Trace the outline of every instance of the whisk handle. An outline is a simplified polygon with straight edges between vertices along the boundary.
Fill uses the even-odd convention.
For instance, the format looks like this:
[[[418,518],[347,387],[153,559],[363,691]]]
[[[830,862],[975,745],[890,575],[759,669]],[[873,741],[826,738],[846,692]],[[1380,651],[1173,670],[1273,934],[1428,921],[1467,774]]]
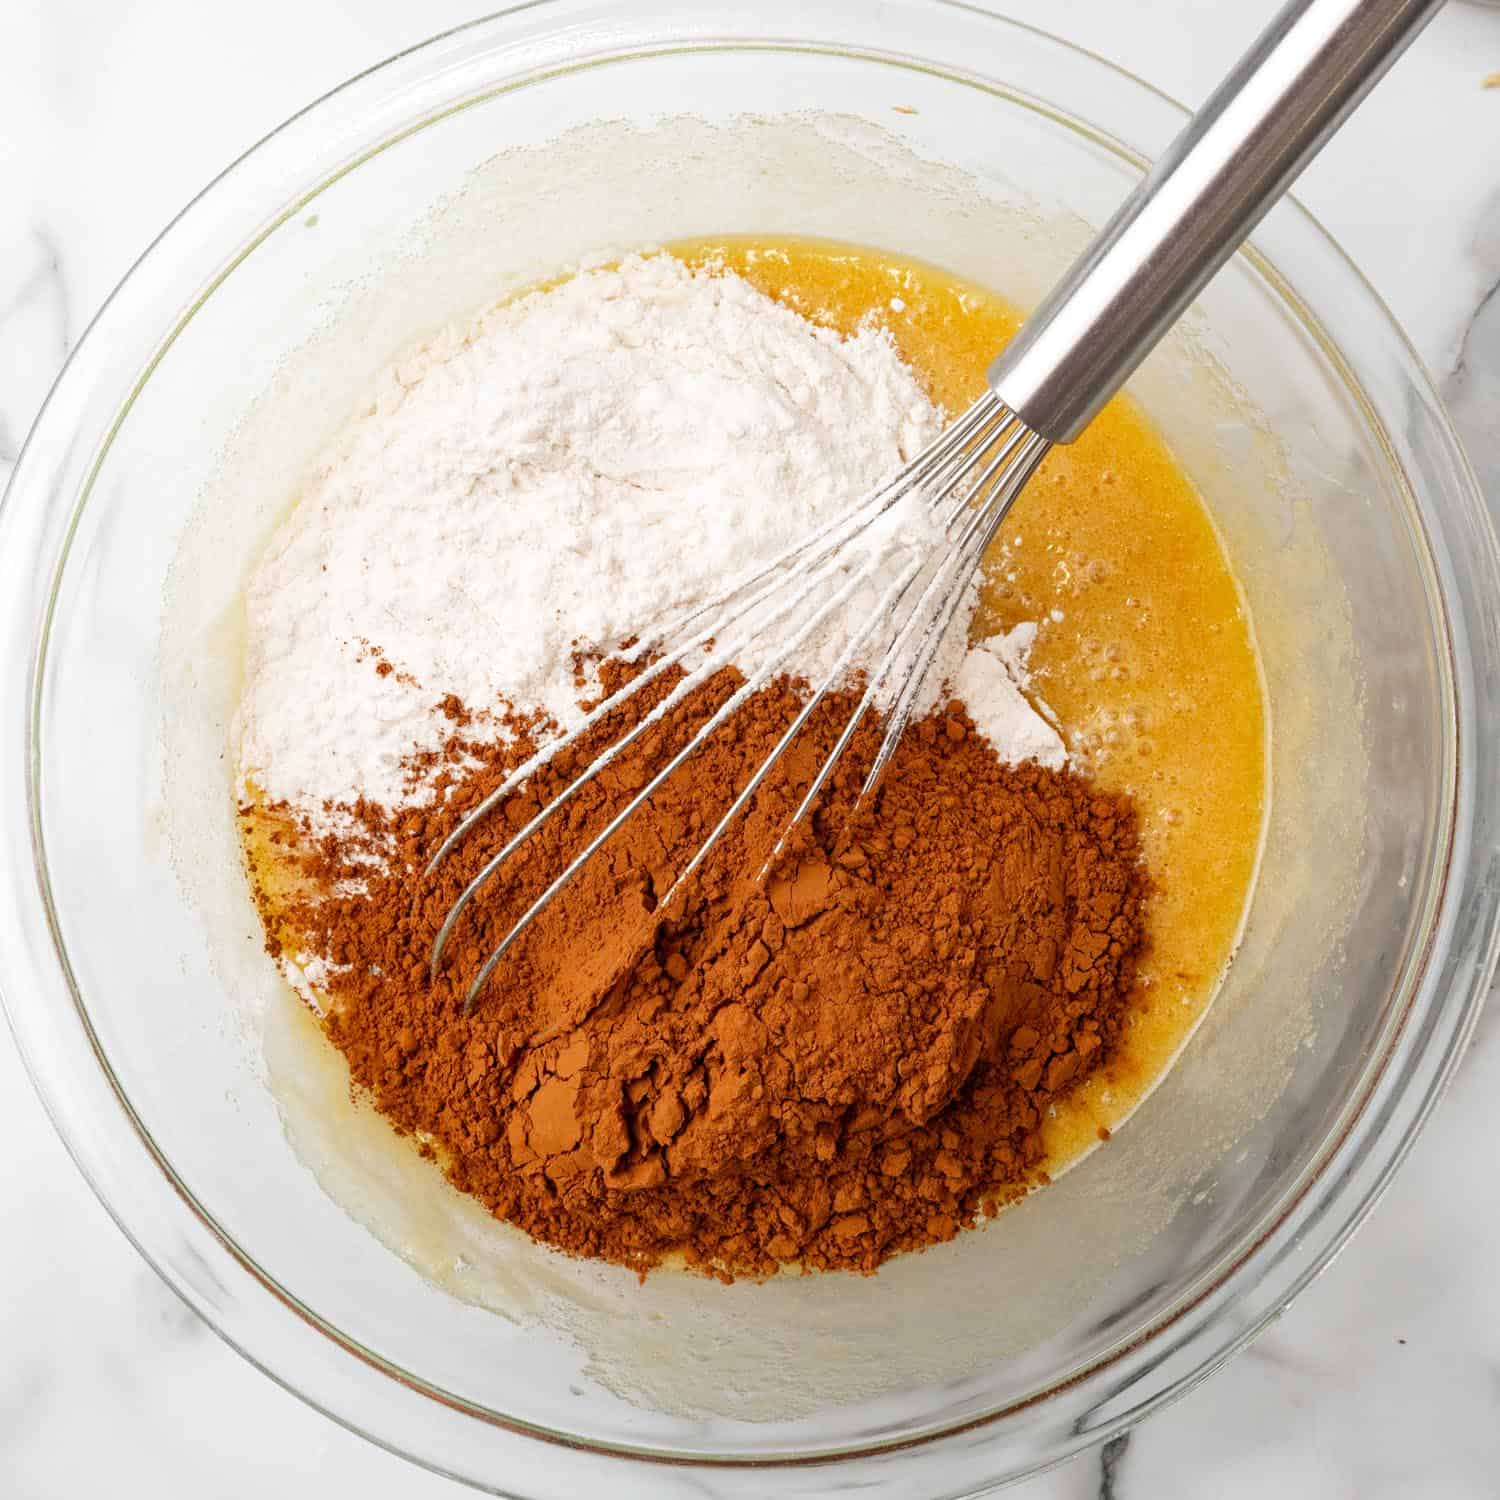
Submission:
[[[990,388],[1034,431],[1058,443],[1074,440],[1435,12],[1443,0],[1290,0],[1187,125],[989,369]]]

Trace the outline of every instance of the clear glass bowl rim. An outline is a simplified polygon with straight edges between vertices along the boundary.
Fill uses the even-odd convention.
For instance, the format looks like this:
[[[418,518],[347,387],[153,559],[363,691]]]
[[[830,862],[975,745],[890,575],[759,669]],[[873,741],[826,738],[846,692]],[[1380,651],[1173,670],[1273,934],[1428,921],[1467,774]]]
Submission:
[[[289,1390],[364,1435],[455,1479],[486,1481],[407,1429],[402,1437],[361,1420],[360,1387],[375,1378],[479,1420],[510,1442],[549,1438],[576,1453],[683,1464],[676,1455],[590,1448],[568,1434],[536,1432],[435,1390],[354,1344],[264,1275],[179,1184],[115,1082],[96,1043],[52,914],[36,784],[41,771],[37,720],[53,599],[75,525],[132,401],[179,328],[258,243],[349,169],[477,96],[542,80],[559,72],[520,46],[515,68],[507,28],[548,19],[555,39],[571,19],[600,13],[595,0],[533,0],[436,36],[362,73],[288,120],[212,181],[147,249],[101,309],[49,392],[0,504],[0,693],[10,712],[0,752],[0,806],[9,837],[0,874],[1,909],[17,939],[0,954],[0,996],[30,1075],[60,1135],[101,1201],[146,1260],[226,1341]],[[1500,553],[1477,486],[1426,372],[1378,296],[1313,218],[1288,199],[1248,252],[1363,399],[1364,387],[1338,345],[1276,267],[1277,233],[1369,313],[1361,338],[1391,359],[1436,451],[1452,505],[1439,538],[1428,533],[1445,603],[1456,727],[1446,868],[1421,973],[1346,1131],[1326,1147],[1267,1234],[1135,1343],[1025,1406],[1002,1409],[965,1429],[920,1434],[908,1447],[817,1455],[823,1477],[878,1455],[901,1468],[934,1446],[963,1445],[950,1471],[985,1484],[1055,1464],[1188,1390],[1257,1333],[1330,1261],[1373,1205],[1445,1087],[1473,1030],[1496,963],[1496,902],[1477,862],[1493,846],[1500,773],[1498,738],[1471,728],[1498,724],[1494,684],[1500,676]],[[564,71],[671,49],[815,50],[944,73],[1038,109],[1139,165],[1141,154],[1080,115],[921,54],[884,51],[837,40],[839,22],[858,13],[854,0],[836,0],[811,18],[778,0],[729,28],[685,25],[665,47],[622,43],[631,22],[618,22],[615,50],[572,57]],[[1141,94],[1175,121],[1187,113],[1168,97],[1104,59],[1031,27],[952,0],[919,0],[902,8],[1009,32]],[[143,1208],[119,1178],[122,1149],[169,1191]],[[1394,434],[1364,401],[1403,476],[1414,466],[1410,433]],[[1027,1444],[1012,1419],[1043,1407],[1062,1408]],[[316,163],[309,186],[289,197],[287,164]],[[184,307],[182,264],[200,272],[199,293]],[[650,18],[712,9],[660,0]],[[727,1479],[743,1460],[699,1460],[698,1482],[711,1464]],[[487,89],[464,90],[468,68],[490,69]],[[421,111],[422,91],[460,102]],[[1018,1443],[1003,1461],[974,1450]],[[806,1464],[798,1455],[770,1455],[754,1463]],[[493,72],[497,52],[512,64],[503,76]],[[807,24],[777,31],[784,15]],[[261,209],[246,229],[245,203]]]

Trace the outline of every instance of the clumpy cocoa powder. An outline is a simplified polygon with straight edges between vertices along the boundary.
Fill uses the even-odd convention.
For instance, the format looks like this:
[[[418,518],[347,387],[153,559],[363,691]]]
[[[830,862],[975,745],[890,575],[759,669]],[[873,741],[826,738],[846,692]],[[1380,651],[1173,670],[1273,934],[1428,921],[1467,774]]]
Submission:
[[[605,848],[505,957],[468,1014],[463,997],[480,964],[538,893],[737,685],[727,671],[679,706],[519,850],[462,916],[435,980],[427,971],[433,938],[454,899],[490,855],[608,741],[663,697],[668,684],[643,692],[590,742],[557,757],[507,800],[427,879],[422,869],[445,834],[532,749],[525,724],[504,749],[475,741],[464,705],[445,705],[455,733],[444,753],[413,769],[438,787],[434,804],[395,814],[355,803],[348,836],[326,839],[301,861],[316,894],[267,911],[268,929],[328,961],[326,1033],[377,1107],[439,1160],[453,1183],[541,1241],[646,1271],[670,1255],[722,1277],[770,1274],[782,1265],[872,1271],[891,1254],[936,1243],[1045,1178],[1040,1127],[1050,1105],[1108,1057],[1120,1033],[1143,936],[1144,879],[1129,800],[1099,793],[1080,774],[1001,764],[956,702],[908,730],[875,797],[854,809],[881,727],[863,723],[820,803],[763,880],[760,873],[818,764],[856,705],[852,694],[832,695],[700,870],[665,904],[675,877],[805,700],[787,680],[753,697]]]

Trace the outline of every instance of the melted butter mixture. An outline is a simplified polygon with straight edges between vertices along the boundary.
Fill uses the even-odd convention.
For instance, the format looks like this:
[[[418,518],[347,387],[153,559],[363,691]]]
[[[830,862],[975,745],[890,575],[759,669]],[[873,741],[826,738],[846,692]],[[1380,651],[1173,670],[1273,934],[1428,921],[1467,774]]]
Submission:
[[[1040,626],[1031,664],[1036,689],[1056,716],[1081,768],[1107,789],[1129,793],[1138,809],[1144,857],[1154,883],[1148,913],[1149,945],[1127,1034],[1114,1060],[1075,1090],[1047,1126],[1048,1164],[1054,1175],[1122,1122],[1168,1068],[1204,1014],[1236,945],[1252,887],[1264,824],[1268,733],[1262,678],[1243,598],[1215,528],[1191,482],[1138,407],[1117,397],[1074,445],[1052,451],[1017,502],[988,561],[975,637],[1030,619]],[[810,319],[848,333],[870,316],[886,326],[933,399],[955,415],[983,391],[985,369],[1022,320],[1014,308],[990,292],[909,259],[837,243],[748,237],[683,243],[670,248],[692,264],[720,262]]]

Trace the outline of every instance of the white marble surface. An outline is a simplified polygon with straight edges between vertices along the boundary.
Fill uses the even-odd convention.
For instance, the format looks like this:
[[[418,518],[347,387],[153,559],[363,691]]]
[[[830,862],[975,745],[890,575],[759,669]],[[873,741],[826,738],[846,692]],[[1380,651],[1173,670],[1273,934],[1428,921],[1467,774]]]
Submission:
[[[1500,1117],[1500,1013],[1493,1008],[1454,1088],[1379,1210],[1343,1256],[1252,1349],[1179,1404],[1122,1439],[1014,1492],[1032,1500],[1228,1500],[1274,1494],[1284,1500],[1478,1499],[1500,1495],[1500,1182],[1489,1132]],[[183,0],[4,0],[0,27],[0,482],[58,365],[94,309],[158,228],[219,168],[295,108],[360,68],[468,14],[462,0],[263,0],[253,7]],[[230,1353],[139,1261],[74,1171],[30,1089],[7,1036],[0,1037],[0,1495],[9,1500],[83,1500],[95,1496],[231,1500],[281,1494],[458,1500],[458,1486],[418,1471],[316,1415]],[[1500,66],[1500,12],[1455,0],[1304,179],[1300,194],[1362,265],[1444,383],[1482,477],[1500,501],[1500,90],[1480,87]],[[1198,0],[1008,0],[1007,9],[1114,58],[1181,99],[1196,102],[1271,11],[1273,0],[1217,5]]]

